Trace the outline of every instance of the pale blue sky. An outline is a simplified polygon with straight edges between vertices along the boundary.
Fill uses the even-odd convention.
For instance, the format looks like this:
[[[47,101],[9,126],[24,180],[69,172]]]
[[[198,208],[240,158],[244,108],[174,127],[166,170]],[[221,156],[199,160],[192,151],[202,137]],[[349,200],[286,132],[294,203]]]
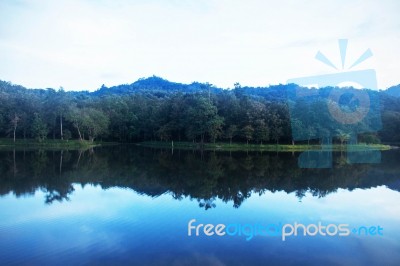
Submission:
[[[0,5],[0,79],[32,88],[63,87],[68,90],[95,90],[103,84],[109,86],[133,82],[139,78],[155,75],[177,82],[189,83],[193,81],[208,82],[221,87],[232,87],[236,81],[244,85],[263,86],[271,84],[285,83],[289,78],[338,72],[313,59],[318,49],[340,67],[340,60],[337,39],[348,37],[347,68],[369,47],[375,56],[351,70],[376,69],[379,87],[384,88],[400,83],[400,18],[400,0],[373,1],[353,0],[308,1],[216,0],[173,0],[103,1],[87,0],[35,0],[1,0]]]

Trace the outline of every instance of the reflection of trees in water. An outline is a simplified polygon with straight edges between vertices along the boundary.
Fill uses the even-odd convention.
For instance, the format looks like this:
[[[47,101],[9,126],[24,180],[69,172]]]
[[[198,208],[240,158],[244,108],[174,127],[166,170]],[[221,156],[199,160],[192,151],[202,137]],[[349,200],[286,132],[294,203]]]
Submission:
[[[232,202],[234,207],[238,207],[254,193],[261,194],[268,192],[282,191],[295,194],[300,200],[308,193],[316,197],[322,197],[335,192],[340,188],[350,190],[357,188],[367,188],[383,185],[399,191],[399,167],[397,163],[399,154],[383,153],[383,163],[379,165],[342,165],[343,155],[337,154],[335,169],[298,169],[297,164],[297,157],[289,153],[240,153],[206,152],[175,150],[162,150],[119,146],[98,148],[93,150],[81,151],[6,151],[0,152],[0,196],[12,192],[17,196],[34,193],[38,188],[46,192],[45,203],[67,200],[74,190],[72,183],[99,185],[103,188],[116,187],[130,188],[141,194],[155,197],[169,192],[176,200],[188,197],[198,200],[200,207],[205,209],[214,208],[216,199],[220,199],[225,202]]]
[[[198,199],[199,203],[199,207],[202,208],[204,208],[206,210],[213,208],[217,207],[216,206],[215,202],[215,198],[211,198],[213,199],[206,199],[208,200],[202,199]]]
[[[46,188],[45,202],[46,204],[50,204],[55,201],[60,201],[58,202],[65,201],[63,200],[69,201],[69,196],[74,190],[73,186],[71,185],[67,186],[63,186],[62,188],[59,187],[55,188],[55,189],[50,187]]]
[[[39,177],[47,174],[46,169],[48,165],[48,156],[46,151],[42,150],[38,150],[31,154],[30,167],[32,168],[33,176],[35,177]]]

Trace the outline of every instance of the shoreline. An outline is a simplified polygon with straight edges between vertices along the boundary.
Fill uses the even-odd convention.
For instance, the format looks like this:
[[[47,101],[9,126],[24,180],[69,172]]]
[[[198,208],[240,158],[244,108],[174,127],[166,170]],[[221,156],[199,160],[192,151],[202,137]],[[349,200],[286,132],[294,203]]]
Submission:
[[[230,151],[267,151],[290,152],[298,152],[322,149],[321,145],[315,144],[308,145],[306,144],[257,144],[235,143],[230,144],[222,142],[212,143],[204,143],[202,147],[200,143],[184,142],[173,142],[151,141],[144,141],[146,142],[132,143],[129,144],[143,147],[156,148],[169,148],[187,150],[207,150]],[[95,142],[75,140],[47,140],[40,142],[31,139],[21,140],[16,140],[15,144],[13,140],[7,139],[0,139],[0,148],[19,148],[42,149],[87,149],[102,146],[119,145],[123,143],[111,142]],[[351,145],[354,150],[362,151],[367,150],[385,150],[398,149],[398,146],[383,144],[371,144],[359,143],[361,144]],[[348,146],[349,145],[332,144],[332,151],[346,151]]]
[[[35,140],[29,139],[22,140],[18,139],[14,142],[13,140],[7,139],[0,139],[0,148],[15,148],[19,149],[23,148],[34,149],[87,149],[101,146],[114,145],[119,143],[111,142],[92,142],[84,140],[85,141],[75,140],[46,140],[39,142]]]
[[[174,142],[172,146],[172,142],[150,141],[146,142],[142,142],[135,144],[138,146],[157,148],[189,149],[206,150],[233,151],[267,151],[290,152],[298,152],[314,150],[320,150],[322,149],[321,145],[315,144],[310,145],[304,144],[262,144],[264,145],[258,144],[232,143],[233,144],[225,143],[204,143],[202,148],[200,143],[182,142]],[[389,145],[381,144],[363,144],[350,145],[355,150],[361,151],[372,150],[390,150],[396,148]],[[348,146],[349,145],[332,144],[332,151],[346,151]]]

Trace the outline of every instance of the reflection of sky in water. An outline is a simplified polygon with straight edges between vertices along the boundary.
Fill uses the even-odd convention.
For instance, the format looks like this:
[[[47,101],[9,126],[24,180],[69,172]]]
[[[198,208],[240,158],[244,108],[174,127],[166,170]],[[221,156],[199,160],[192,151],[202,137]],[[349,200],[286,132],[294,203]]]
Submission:
[[[179,265],[194,264],[223,265],[260,263],[264,262],[294,264],[305,263],[309,264],[330,263],[361,265],[365,264],[390,265],[400,261],[400,231],[397,227],[400,223],[400,193],[381,187],[364,190],[358,189],[351,191],[338,189],[338,193],[330,194],[323,198],[317,198],[307,194],[301,201],[293,194],[287,194],[283,192],[267,193],[261,196],[255,194],[244,202],[238,209],[232,208],[232,202],[224,203],[219,200],[215,200],[216,208],[204,211],[196,200],[176,200],[167,194],[154,198],[137,194],[131,190],[116,188],[103,190],[99,187],[87,186],[83,188],[75,183],[75,190],[68,202],[55,202],[50,205],[43,205],[44,193],[38,190],[33,197],[16,198],[10,194],[0,198],[0,259],[1,263],[26,261],[31,264],[56,263],[111,263],[172,264]],[[187,222],[193,218],[199,223],[258,223],[262,224],[277,223],[316,223],[320,221],[325,224],[332,222],[361,226],[381,225],[384,229],[384,236],[322,237],[293,237],[284,242],[278,237],[263,237],[257,236],[250,241],[241,236],[209,237],[187,237]]]

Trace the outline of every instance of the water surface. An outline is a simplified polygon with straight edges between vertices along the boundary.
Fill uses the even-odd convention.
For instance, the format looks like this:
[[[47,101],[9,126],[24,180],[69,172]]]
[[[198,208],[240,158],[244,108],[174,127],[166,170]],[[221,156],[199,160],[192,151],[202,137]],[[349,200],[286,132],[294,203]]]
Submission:
[[[122,264],[157,265],[322,265],[398,265],[400,261],[400,164],[400,150],[384,151],[381,164],[346,164],[345,154],[334,154],[334,169],[298,169],[297,164],[298,154],[287,153],[231,152],[160,150],[127,146],[114,146],[81,151],[6,150],[0,151],[0,258],[1,264],[52,265],[111,265]],[[300,223],[305,224],[348,224],[350,229],[378,226],[383,228],[382,236],[351,232],[350,236],[289,236],[283,242],[281,235],[254,235],[249,239],[249,231],[244,231],[245,235],[225,236],[188,235],[188,222],[196,218],[196,224],[277,225]]]

